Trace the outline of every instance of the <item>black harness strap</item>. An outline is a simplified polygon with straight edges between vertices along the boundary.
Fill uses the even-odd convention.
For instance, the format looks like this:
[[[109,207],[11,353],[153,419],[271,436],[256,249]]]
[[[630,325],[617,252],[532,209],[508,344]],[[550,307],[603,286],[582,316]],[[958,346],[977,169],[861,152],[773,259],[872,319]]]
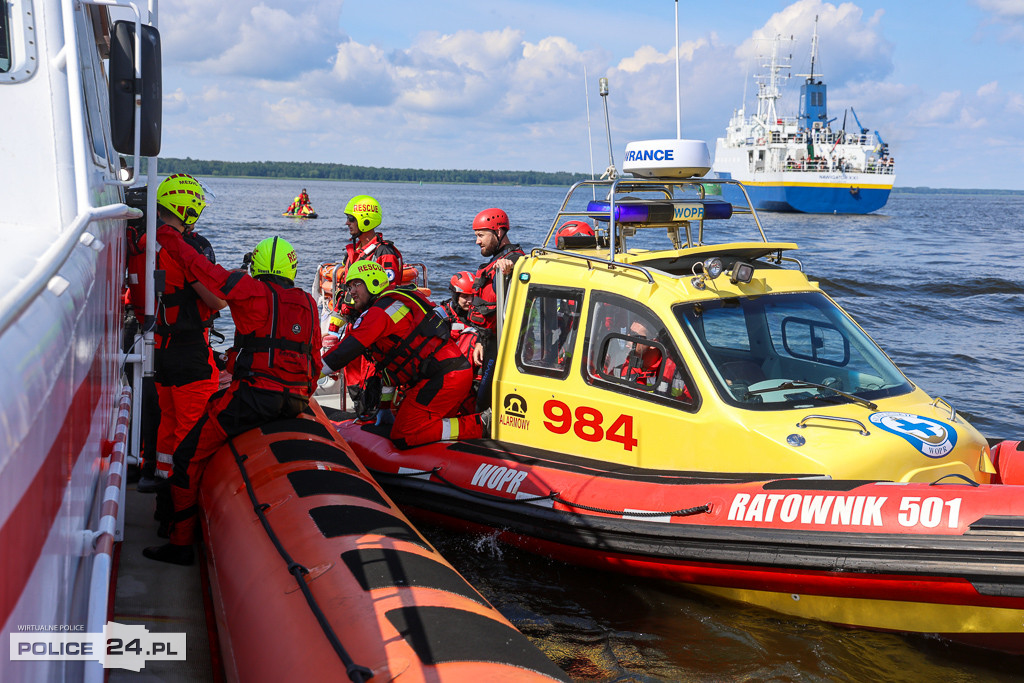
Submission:
[[[446,339],[451,332],[445,320],[439,316],[433,308],[426,307],[418,297],[395,289],[391,294],[396,294],[407,300],[412,302],[423,312],[424,316],[408,336],[402,338],[392,334],[388,337],[394,344],[391,350],[380,360],[375,363],[378,373],[383,374],[387,367],[398,358],[404,356],[409,362],[418,357],[420,353],[428,343],[435,339]],[[410,383],[414,383],[420,379],[422,366],[422,360],[410,374],[411,378]],[[379,300],[374,304],[385,309],[390,302],[397,300],[389,296]],[[413,339],[421,340],[414,348]]]

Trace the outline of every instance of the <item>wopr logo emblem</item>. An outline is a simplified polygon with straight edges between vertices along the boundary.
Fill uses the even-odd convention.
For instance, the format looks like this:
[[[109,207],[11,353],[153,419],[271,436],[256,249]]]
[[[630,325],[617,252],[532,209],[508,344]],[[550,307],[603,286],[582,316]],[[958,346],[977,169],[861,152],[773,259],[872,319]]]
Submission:
[[[894,412],[879,412],[871,415],[869,421],[884,430],[901,437],[926,456],[932,458],[944,457],[954,449],[957,439],[957,433],[940,421],[913,414]]]

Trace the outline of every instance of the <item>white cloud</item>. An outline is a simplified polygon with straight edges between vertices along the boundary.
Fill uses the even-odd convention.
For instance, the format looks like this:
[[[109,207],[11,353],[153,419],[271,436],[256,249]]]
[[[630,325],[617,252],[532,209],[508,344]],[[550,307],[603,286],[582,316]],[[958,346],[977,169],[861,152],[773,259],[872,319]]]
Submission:
[[[1024,3],[1020,0],[975,0],[975,4],[984,12],[989,15],[986,24],[994,26],[999,29],[1001,39],[1010,42],[1024,42]]]
[[[982,9],[1000,18],[1019,19],[1024,20],[1024,3],[1020,0],[976,0],[976,4]]]
[[[193,74],[211,73],[220,75],[283,79],[294,77],[305,70],[325,64],[342,35],[338,26],[342,0],[317,0],[299,5],[289,0],[263,0],[254,6],[249,0],[222,0],[212,3],[207,0],[176,0],[161,6],[161,33],[164,53],[173,54],[178,63],[191,65]]]
[[[963,105],[960,91],[942,92],[930,101],[924,103],[913,111],[910,117],[915,125],[932,126],[950,124],[957,120],[957,114]]]
[[[998,81],[993,81],[979,87],[976,92],[977,97],[987,97],[995,95],[998,93]]]
[[[396,97],[393,68],[384,52],[375,46],[366,46],[349,40],[338,45],[329,70],[316,70],[306,73],[301,80],[301,92],[314,97],[322,97],[359,106],[380,106],[390,104]]]
[[[839,86],[849,80],[862,80],[866,78],[883,78],[892,72],[892,44],[882,37],[881,28],[882,10],[865,19],[863,10],[850,1],[837,5],[817,0],[799,0],[772,16],[761,29],[755,30],[751,39],[744,42],[736,51],[737,58],[752,65],[769,50],[774,36],[793,37],[794,41],[782,50],[783,55],[793,55],[793,73],[807,73],[810,67],[811,38],[814,31],[816,17],[819,46],[815,74],[823,73],[830,85]]]
[[[329,161],[380,166],[577,170],[588,167],[583,67],[587,66],[595,165],[603,169],[605,144],[597,78],[608,75],[612,89],[608,100],[616,158],[627,140],[674,136],[676,116],[675,65],[669,9],[660,24],[631,15],[619,25],[613,21],[618,9],[594,8],[602,18],[578,17],[579,26],[565,27],[581,11],[574,6],[533,3],[517,15],[482,9],[463,25],[451,20],[399,42],[345,24],[341,0],[299,3],[292,0],[176,0],[161,5],[165,73],[164,153],[198,158]],[[1024,123],[1024,95],[1006,89],[1016,83],[997,68],[969,81],[952,71],[939,88],[918,83],[905,67],[913,55],[900,53],[900,72],[893,65],[894,47],[885,34],[893,31],[902,50],[905,41],[883,12],[866,12],[857,3],[799,0],[773,14],[752,2],[743,9],[746,34],[730,24],[725,42],[710,27],[721,23],[681,24],[682,134],[714,143],[746,90],[748,106],[754,97],[755,48],[764,49],[774,34],[793,35],[793,75],[807,72],[815,14],[821,46],[815,70],[829,84],[829,111],[839,122],[852,105],[864,125],[881,133],[908,172],[934,178],[939,172],[923,162],[914,167],[909,159],[932,157],[937,134],[958,144],[1000,137],[1002,128],[1020,129]],[[1001,27],[1021,24],[1016,4],[977,0],[976,5]],[[779,112],[794,113],[800,77],[787,83]],[[901,175],[901,183],[955,186],[957,181],[924,181]],[[558,30],[538,31],[539,19]],[[398,1],[385,11],[402,11]],[[447,6],[445,16],[460,16]]]

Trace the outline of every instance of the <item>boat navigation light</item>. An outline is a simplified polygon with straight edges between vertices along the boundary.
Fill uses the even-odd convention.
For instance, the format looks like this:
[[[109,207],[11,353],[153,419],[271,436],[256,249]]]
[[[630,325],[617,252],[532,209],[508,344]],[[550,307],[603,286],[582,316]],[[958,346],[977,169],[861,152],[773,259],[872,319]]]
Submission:
[[[718,277],[723,271],[723,265],[721,259],[717,257],[713,257],[704,261],[702,264],[704,271],[708,276],[712,280]]]
[[[729,219],[732,215],[732,204],[716,200],[706,200],[704,201],[648,202],[640,203],[618,202],[615,208],[615,219],[617,223],[662,223],[718,219]],[[600,200],[588,202],[587,212],[603,212],[604,216],[593,216],[597,221],[607,221],[611,202]]]
[[[707,280],[713,280],[723,273],[723,265],[721,259],[717,257],[712,257],[699,264],[694,264],[692,270],[694,276],[691,280],[692,285],[699,290],[705,289]],[[698,265],[702,271],[698,274]]]
[[[744,262],[736,261],[730,273],[730,282],[734,285],[738,283],[748,283],[751,281],[754,270],[753,266]]]

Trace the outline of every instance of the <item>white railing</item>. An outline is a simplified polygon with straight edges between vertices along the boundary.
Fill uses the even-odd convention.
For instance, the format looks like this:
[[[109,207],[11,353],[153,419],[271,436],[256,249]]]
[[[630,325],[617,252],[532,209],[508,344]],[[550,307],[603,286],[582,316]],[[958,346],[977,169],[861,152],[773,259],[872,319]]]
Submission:
[[[69,228],[44,252],[28,275],[23,279],[0,300],[0,335],[4,334],[36,298],[49,284],[66,262],[75,248],[80,244],[87,246],[95,241],[95,237],[86,231],[91,223],[103,220],[125,218],[138,218],[142,213],[123,204],[115,204],[97,208],[91,207],[77,216]]]
[[[886,160],[869,161],[866,167],[862,167],[849,163],[834,163],[827,158],[804,159],[797,160],[786,160],[781,170],[793,172],[832,172],[859,173],[883,175],[894,175],[894,164]]]
[[[86,633],[102,633],[109,616],[108,612],[114,543],[123,541],[124,531],[125,461],[131,411],[132,388],[125,386],[120,397],[117,418],[114,425],[113,446],[108,463],[97,531],[83,530],[83,555],[94,554],[88,602]],[[100,661],[87,661],[85,665],[85,682],[90,683],[103,683],[105,670]]]

